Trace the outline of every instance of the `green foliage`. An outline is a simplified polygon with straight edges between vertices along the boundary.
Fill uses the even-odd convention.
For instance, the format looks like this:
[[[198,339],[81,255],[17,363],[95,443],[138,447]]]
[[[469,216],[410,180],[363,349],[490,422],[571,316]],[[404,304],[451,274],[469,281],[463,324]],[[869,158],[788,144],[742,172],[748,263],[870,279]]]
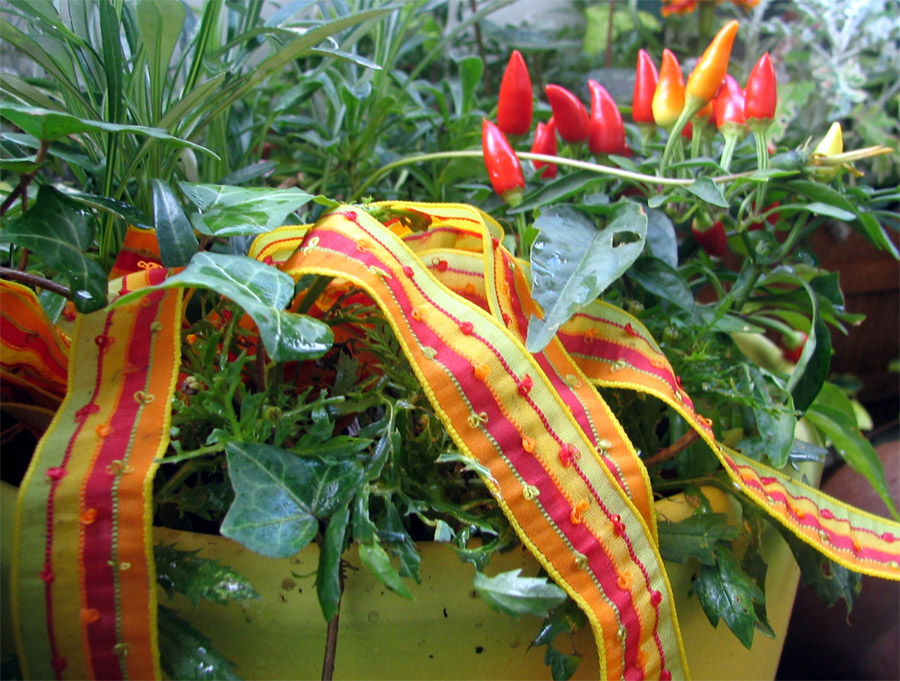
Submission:
[[[474,583],[475,589],[490,607],[499,612],[503,612],[517,618],[522,614],[536,615],[546,617],[549,610],[566,600],[566,593],[545,577],[522,577],[520,568],[489,577],[480,571],[476,572]]]
[[[660,521],[658,525],[660,554],[667,560],[682,563],[692,558],[698,560],[702,565],[711,566],[716,564],[716,549],[720,543],[735,539],[739,533],[739,529],[727,523],[727,515],[715,513],[695,513],[688,518],[676,523]]]
[[[554,607],[545,619],[531,645],[545,645],[545,664],[550,667],[554,681],[566,681],[574,674],[580,662],[580,656],[576,654],[567,654],[562,652],[554,645],[558,636],[564,634],[571,635],[583,629],[587,624],[587,619],[582,611],[568,598],[566,601]]]
[[[174,610],[161,605],[158,608],[158,629],[161,664],[164,671],[170,678],[194,681],[209,680],[239,681],[239,677],[234,673],[235,664],[215,651],[206,637],[177,615]]]
[[[201,597],[219,603],[225,603],[260,597],[250,583],[238,573],[214,560],[199,556],[197,551],[184,551],[177,549],[175,545],[160,544],[154,545],[154,556],[158,582],[164,589],[171,599],[177,591],[197,606]]]

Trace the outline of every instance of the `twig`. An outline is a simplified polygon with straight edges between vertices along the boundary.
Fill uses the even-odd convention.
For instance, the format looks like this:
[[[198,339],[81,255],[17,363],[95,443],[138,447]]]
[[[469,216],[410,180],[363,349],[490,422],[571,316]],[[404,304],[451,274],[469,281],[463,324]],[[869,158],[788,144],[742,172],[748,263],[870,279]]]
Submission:
[[[699,434],[693,430],[688,430],[681,438],[671,445],[658,451],[656,454],[644,461],[645,466],[649,467],[668,460],[675,457],[679,453],[699,439]]]
[[[321,681],[331,681],[333,680],[339,624],[340,609],[344,587],[344,574],[342,566],[339,572],[340,595],[337,604],[337,611],[328,623],[327,629]]]
[[[28,186],[37,173],[38,167],[32,172],[21,174],[19,183],[7,197],[0,206],[0,215],[4,215],[18,197],[22,196],[24,214],[27,203],[27,190]],[[41,140],[40,145],[35,156],[35,162],[39,167],[43,162],[49,148],[50,142],[46,140]]]
[[[15,281],[44,289],[60,295],[69,300],[73,299],[70,289],[57,283],[40,276],[25,272],[12,268],[0,266],[0,278]]]

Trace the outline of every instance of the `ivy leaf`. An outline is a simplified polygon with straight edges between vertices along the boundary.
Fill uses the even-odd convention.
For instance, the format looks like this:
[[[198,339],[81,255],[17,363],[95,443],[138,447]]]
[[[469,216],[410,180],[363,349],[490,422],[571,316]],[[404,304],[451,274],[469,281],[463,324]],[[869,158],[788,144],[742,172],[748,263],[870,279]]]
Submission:
[[[378,580],[401,596],[411,599],[411,595],[396,569],[392,566],[389,554],[375,541],[359,544],[359,554],[361,561]]]
[[[545,664],[550,667],[553,681],[567,681],[573,676],[579,665],[581,660],[580,656],[573,654],[565,654],[548,644],[545,654]]]
[[[403,577],[412,577],[417,583],[421,582],[418,572],[421,562],[421,558],[416,549],[415,544],[403,525],[399,512],[394,504],[390,501],[385,516],[383,529],[379,532],[379,536],[387,546],[388,550],[399,558],[400,562],[399,574]]]
[[[716,627],[721,617],[746,648],[750,649],[752,642],[756,621],[755,603],[765,603],[764,594],[750,576],[744,571],[730,547],[720,545],[715,548],[716,564],[711,566],[702,566],[693,581],[693,587],[703,609],[712,625]]]
[[[840,389],[832,384],[825,383],[815,400],[806,413],[806,417],[811,424],[822,432],[835,448],[840,457],[856,471],[866,478],[883,501],[891,515],[896,519],[900,519],[887,484],[884,469],[873,446],[859,431],[852,403]]]
[[[560,326],[585,305],[591,302],[626,271],[640,254],[644,246],[648,222],[646,214],[639,205],[626,201],[617,212],[612,222],[599,231],[592,221],[569,206],[557,206],[549,209],[536,220],[535,225],[540,231],[532,247],[531,258],[534,298],[545,311],[544,320],[532,317],[529,323],[526,345],[529,351],[536,352],[546,347]]]
[[[95,230],[92,218],[85,213],[74,208],[60,192],[44,184],[39,190],[36,201],[25,214],[6,224],[0,234],[0,243],[12,243],[35,252],[47,267],[57,272],[71,290],[76,308],[82,312],[90,312],[101,308],[107,304],[107,277],[101,266],[85,252],[93,245]]]
[[[291,313],[284,310],[293,295],[294,285],[290,277],[284,273],[248,257],[208,252],[200,252],[195,254],[187,268],[156,286],[144,288],[117,299],[113,305],[117,306],[154,290],[173,287],[200,287],[216,291],[230,299],[243,308],[254,320],[270,357],[277,362],[319,357],[331,347],[333,336],[329,325],[308,316]]]
[[[703,565],[712,566],[716,561],[716,548],[718,541],[731,541],[739,535],[739,529],[727,523],[727,514],[705,513],[695,513],[677,524],[661,520],[658,524],[659,540],[659,550],[664,559],[682,563],[691,558],[696,558]]]
[[[212,648],[210,640],[177,615],[175,611],[160,605],[158,609],[158,632],[161,666],[169,678],[188,681],[207,680],[241,681],[233,670],[236,665],[221,655]]]
[[[326,621],[330,621],[338,611],[341,595],[340,562],[343,551],[345,537],[349,519],[349,509],[345,506],[330,517],[325,531],[316,574],[316,587],[319,603]]]
[[[204,558],[198,555],[198,551],[182,551],[171,545],[158,544],[154,546],[154,555],[157,574],[157,582],[163,587],[170,598],[177,592],[187,597],[194,605],[198,605],[200,597],[220,603],[260,598],[259,594],[245,578],[230,568],[220,564],[217,560]]]
[[[546,617],[549,609],[562,603],[567,597],[564,591],[546,578],[521,577],[522,569],[517,569],[501,573],[492,578],[479,571],[475,573],[474,587],[489,606],[496,611],[508,614],[517,619],[522,613]]]
[[[93,209],[115,216],[138,228],[147,229],[152,228],[152,223],[149,217],[142,211],[124,202],[107,197],[79,191],[65,185],[59,184],[54,187],[69,199]]]
[[[195,184],[183,182],[178,184],[189,200],[200,210],[191,216],[191,223],[197,231],[210,236],[229,236],[266,233],[284,224],[287,215],[309,202],[313,196],[299,189],[248,188],[211,184]]]
[[[803,583],[812,587],[818,596],[828,607],[832,607],[841,599],[845,599],[848,615],[852,608],[854,598],[859,594],[862,584],[862,575],[852,571],[836,563],[798,538],[792,533],[778,524],[775,525],[787,542],[801,571]]]
[[[547,645],[552,643],[559,634],[571,634],[583,629],[587,622],[586,616],[572,601],[567,600],[552,609],[542,624],[531,645]]]
[[[269,445],[230,441],[225,447],[231,481],[236,496],[222,523],[221,533],[260,554],[271,557],[287,557],[295,554],[309,543],[318,532],[318,519],[328,518],[338,509],[347,504],[362,482],[364,470],[355,459],[344,459],[329,463],[313,458],[302,458],[290,451]]]

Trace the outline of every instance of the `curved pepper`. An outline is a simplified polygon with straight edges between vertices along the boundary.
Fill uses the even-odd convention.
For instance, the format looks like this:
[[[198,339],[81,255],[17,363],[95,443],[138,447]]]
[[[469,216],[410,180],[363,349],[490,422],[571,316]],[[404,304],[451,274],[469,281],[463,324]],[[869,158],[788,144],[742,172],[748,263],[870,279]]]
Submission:
[[[736,19],[727,23],[715,36],[698,61],[696,66],[688,78],[686,89],[686,104],[694,113],[701,108],[715,96],[720,87],[727,70],[733,43],[740,24]]]
[[[651,57],[643,48],[638,51],[638,60],[636,68],[636,78],[633,92],[632,117],[634,122],[640,124],[655,124],[653,113],[652,104],[659,76],[656,66]]]
[[[531,150],[532,153],[537,153],[549,155],[556,155],[558,150],[556,134],[556,127],[555,120],[552,116],[547,123],[538,122],[534,140]],[[536,170],[546,167],[541,174],[541,178],[550,179],[555,177],[557,173],[557,165],[535,160],[532,164]]]
[[[588,85],[591,95],[591,105],[589,147],[592,153],[621,154],[626,153],[625,130],[623,120],[617,105],[606,89],[597,81],[590,79]]]
[[[551,107],[558,131],[563,140],[572,143],[584,141],[589,137],[590,121],[587,111],[581,101],[575,94],[563,87],[552,84],[546,86],[545,90]]]
[[[518,50],[513,50],[504,73],[499,92],[497,116],[497,125],[506,135],[524,135],[531,129],[533,106],[533,98],[532,83],[528,69],[523,57]]]
[[[813,151],[813,158],[820,157],[828,157],[837,155],[843,153],[843,143],[842,128],[839,122],[835,121],[832,124],[826,134]],[[833,179],[837,174],[839,166],[829,166],[815,169],[815,175],[820,178],[827,181]]]
[[[673,52],[667,49],[663,49],[662,60],[657,86],[652,101],[652,110],[654,121],[662,127],[667,128],[671,127],[679,117],[684,107],[685,97],[685,89],[683,77],[680,65]]]
[[[508,203],[514,205],[520,202],[525,186],[524,175],[518,158],[503,132],[493,123],[483,118],[482,137],[483,155],[491,183],[496,193]]]
[[[750,74],[745,91],[744,117],[749,121],[755,119],[770,121],[774,118],[777,102],[776,76],[769,53],[767,52],[757,61]]]

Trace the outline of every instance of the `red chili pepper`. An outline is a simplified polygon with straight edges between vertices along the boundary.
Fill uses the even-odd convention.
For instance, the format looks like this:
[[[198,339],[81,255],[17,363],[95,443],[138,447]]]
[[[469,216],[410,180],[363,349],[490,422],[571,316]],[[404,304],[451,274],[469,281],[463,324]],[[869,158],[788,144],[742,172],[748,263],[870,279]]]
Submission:
[[[652,107],[653,98],[659,77],[656,66],[651,57],[643,48],[638,51],[638,60],[636,70],[636,78],[633,93],[632,116],[634,123],[655,124]]]
[[[518,158],[503,132],[493,123],[483,118],[482,137],[483,155],[491,183],[497,194],[507,202],[514,205],[520,201],[525,185],[523,172]]]
[[[765,222],[774,226],[779,221],[780,215],[778,212],[774,212],[766,218]],[[762,222],[756,222],[747,226],[747,231],[757,231],[765,228],[765,224]],[[767,212],[780,205],[780,201],[776,200],[765,208],[764,212]]]
[[[750,73],[745,91],[745,99],[744,112],[745,118],[749,121],[753,119],[773,120],[777,104],[777,98],[776,75],[768,51],[758,61]]]
[[[652,101],[652,111],[655,122],[662,127],[669,128],[676,122],[684,106],[685,90],[683,76],[680,65],[674,54],[669,49],[664,49],[662,55],[662,61],[657,86]]]
[[[710,256],[721,257],[727,252],[727,237],[722,221],[717,221],[708,226],[701,224],[704,221],[695,219],[692,223],[692,233],[699,246]]]
[[[715,105],[716,111],[716,122],[720,131],[729,124],[741,126],[745,125],[744,108],[744,94],[737,82],[731,74],[726,74],[725,79],[717,97]]]
[[[531,152],[550,155],[556,155],[558,150],[557,144],[555,119],[551,117],[547,124],[540,122],[538,123]],[[546,167],[541,174],[541,178],[550,179],[555,177],[557,173],[557,168],[556,164],[552,164],[541,161],[533,161],[533,165],[536,170]]]
[[[591,104],[589,146],[591,152],[595,154],[622,154],[626,150],[624,125],[622,117],[617,105],[606,89],[597,81],[589,79],[588,84],[591,96]]]
[[[579,142],[589,139],[590,121],[587,111],[579,98],[572,92],[560,86],[552,84],[546,86],[545,90],[551,107],[558,131],[563,140],[572,143]]]
[[[506,135],[525,135],[531,128],[533,105],[533,94],[531,78],[526,64],[519,50],[513,50],[504,73],[499,92],[497,118],[497,125]]]

